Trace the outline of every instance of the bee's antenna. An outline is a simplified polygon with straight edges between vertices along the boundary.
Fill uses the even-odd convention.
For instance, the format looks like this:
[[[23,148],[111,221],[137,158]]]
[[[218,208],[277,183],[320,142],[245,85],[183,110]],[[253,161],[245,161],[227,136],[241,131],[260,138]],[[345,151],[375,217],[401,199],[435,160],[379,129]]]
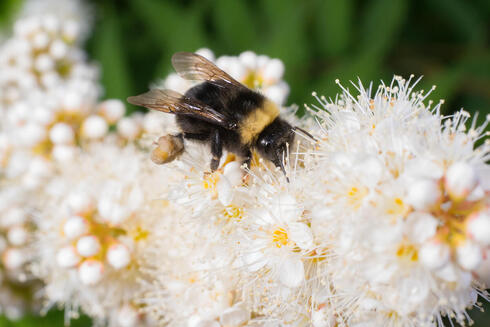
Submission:
[[[299,131],[301,132],[311,139],[315,142],[317,142],[317,139],[310,134],[310,133],[299,127],[295,126],[291,129],[293,129],[293,131]]]

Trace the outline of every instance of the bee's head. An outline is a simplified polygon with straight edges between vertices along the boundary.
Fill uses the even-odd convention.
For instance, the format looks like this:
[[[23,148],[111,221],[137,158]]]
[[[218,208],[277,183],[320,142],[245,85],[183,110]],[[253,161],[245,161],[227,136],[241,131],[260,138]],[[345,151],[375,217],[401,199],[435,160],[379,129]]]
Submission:
[[[291,125],[285,121],[279,118],[277,118],[261,132],[256,142],[256,149],[262,157],[272,162],[278,167],[280,167],[285,175],[285,171],[283,162],[287,153],[287,149],[293,144],[295,134]]]

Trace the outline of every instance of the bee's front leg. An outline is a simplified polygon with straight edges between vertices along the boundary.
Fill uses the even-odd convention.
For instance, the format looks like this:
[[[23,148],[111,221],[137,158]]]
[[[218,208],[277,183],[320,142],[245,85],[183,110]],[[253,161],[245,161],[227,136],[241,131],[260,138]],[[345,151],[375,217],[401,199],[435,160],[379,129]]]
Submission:
[[[211,171],[213,171],[217,170],[222,154],[223,145],[219,130],[217,129],[212,133],[211,138],[211,153],[213,157],[212,158],[210,165]]]
[[[250,169],[251,165],[252,155],[252,153],[250,149],[247,149],[243,156],[243,159],[242,166],[245,165],[246,167],[246,168]]]

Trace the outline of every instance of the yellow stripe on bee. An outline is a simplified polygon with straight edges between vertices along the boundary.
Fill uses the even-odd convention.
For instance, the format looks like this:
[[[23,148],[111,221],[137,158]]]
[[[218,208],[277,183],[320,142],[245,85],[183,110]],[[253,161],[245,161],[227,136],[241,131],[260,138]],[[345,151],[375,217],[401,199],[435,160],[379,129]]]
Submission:
[[[265,100],[263,105],[261,107],[254,110],[245,118],[241,121],[240,126],[240,132],[241,142],[244,144],[249,144],[253,142],[264,129],[267,126],[275,120],[279,115],[279,110],[275,104],[269,100]]]

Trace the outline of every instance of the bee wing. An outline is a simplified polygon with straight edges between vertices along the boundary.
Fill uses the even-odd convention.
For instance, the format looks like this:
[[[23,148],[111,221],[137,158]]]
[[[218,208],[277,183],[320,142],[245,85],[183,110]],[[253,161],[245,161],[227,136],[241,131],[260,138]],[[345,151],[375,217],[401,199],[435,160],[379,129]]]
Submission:
[[[242,87],[246,87],[228,74],[216,66],[216,65],[205,58],[195,53],[185,52],[177,52],[172,57],[172,64],[178,74],[183,78],[189,80],[196,80],[213,82],[224,81],[231,85]]]
[[[197,100],[192,99],[172,90],[153,89],[148,92],[137,96],[132,96],[127,98],[128,102],[135,105],[142,106],[152,109],[168,113],[172,113],[178,115],[186,115],[218,125],[228,129],[232,129],[236,128],[237,124],[221,113],[215,110],[211,107]]]

